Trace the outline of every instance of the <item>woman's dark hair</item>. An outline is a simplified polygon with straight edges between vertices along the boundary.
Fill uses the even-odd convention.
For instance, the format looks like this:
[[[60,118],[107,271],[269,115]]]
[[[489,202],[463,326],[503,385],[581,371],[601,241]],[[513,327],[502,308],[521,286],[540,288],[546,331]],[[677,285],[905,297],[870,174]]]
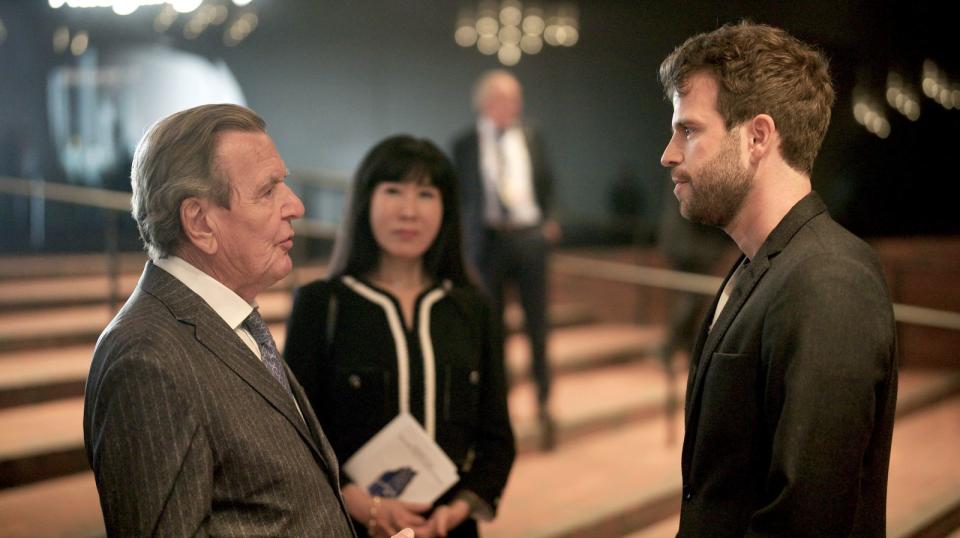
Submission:
[[[467,285],[469,281],[463,264],[459,202],[456,179],[451,162],[431,141],[406,135],[396,135],[383,140],[367,153],[355,174],[348,199],[348,209],[342,220],[330,265],[330,277],[335,278],[346,274],[363,275],[373,270],[379,261],[380,250],[370,226],[371,197],[378,184],[385,182],[403,182],[410,181],[434,186],[439,190],[443,207],[441,224],[436,238],[423,256],[424,270],[439,280],[448,279],[456,285]]]

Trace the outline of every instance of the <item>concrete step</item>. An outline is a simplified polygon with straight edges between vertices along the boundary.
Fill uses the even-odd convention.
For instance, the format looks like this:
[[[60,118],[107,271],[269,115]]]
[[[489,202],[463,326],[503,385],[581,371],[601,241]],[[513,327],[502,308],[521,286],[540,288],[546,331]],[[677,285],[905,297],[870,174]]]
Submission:
[[[65,306],[74,306],[107,303],[114,285],[108,277],[101,275],[37,278],[27,278],[0,280],[0,312],[20,312],[27,310]],[[124,300],[134,288],[139,278],[139,274],[123,274],[118,277],[116,284],[116,292],[119,299]]]
[[[522,454],[514,465],[496,520],[482,524],[481,534],[487,538],[514,537],[539,538],[565,536],[619,536],[667,517],[679,508],[680,473],[679,464],[681,446],[679,439],[671,444],[665,442],[662,424],[657,421],[642,421],[575,440],[560,446],[555,452]],[[675,417],[674,427],[682,430],[682,416]]]
[[[81,419],[83,387],[88,371],[92,353],[92,346],[73,346],[39,356],[29,351],[10,353],[0,363],[0,402],[5,404],[0,413],[0,488],[22,484],[41,478],[48,478],[83,469],[86,464],[82,449]],[[564,439],[628,420],[655,415],[662,409],[665,387],[662,373],[654,364],[626,365],[621,369],[607,369],[568,380],[563,379],[566,374],[618,363],[628,356],[638,356],[656,335],[648,328],[623,325],[596,325],[554,330],[551,336],[550,347],[558,375],[555,401],[560,438]],[[515,398],[528,404],[518,403],[521,445],[525,450],[535,445],[538,438],[533,389],[524,374],[516,373],[512,376],[520,384],[510,392],[518,394]],[[514,335],[508,345],[508,365],[523,365],[525,336]],[[285,325],[274,324],[270,327],[278,344],[282,347],[285,337]],[[598,390],[607,391],[611,397],[599,399],[591,406],[583,403],[592,395],[599,394]],[[627,385],[617,393],[613,387],[622,380],[634,380],[636,386]],[[638,386],[648,386],[647,390],[635,390]],[[41,424],[36,429],[29,424]],[[577,404],[564,403],[571,399]]]
[[[562,441],[634,420],[662,415],[667,398],[667,382],[657,361],[629,361],[626,357],[641,357],[655,347],[659,337],[659,329],[632,325],[597,324],[552,331],[550,346],[555,373],[552,410],[558,425],[558,439]],[[45,355],[26,351],[6,354],[0,362],[0,425],[7,424],[0,432],[11,432],[10,446],[0,441],[0,465],[7,470],[0,479],[3,488],[22,483],[38,475],[53,476],[83,467],[81,446],[82,442],[79,417],[82,406],[82,388],[88,372],[92,350],[91,346],[72,346]],[[523,335],[514,335],[508,344],[508,365],[515,383],[509,396],[520,450],[528,450],[538,445],[539,433],[534,386],[525,374],[528,356]],[[905,371],[901,377],[898,409],[902,412],[915,411],[960,392],[960,372]],[[40,422],[34,414],[52,419],[60,427],[52,433],[42,428],[26,428],[24,436],[18,433],[23,425]],[[274,323],[271,327],[279,346],[284,344],[285,326]],[[674,387],[676,396],[682,396],[684,375],[678,375]],[[38,470],[48,458],[51,462],[47,471]]]
[[[498,518],[483,527],[485,537],[602,537],[665,538],[676,535],[680,500],[679,443],[664,443],[662,423],[638,421],[561,445],[556,453],[543,454],[531,453],[522,454],[508,484]],[[944,536],[953,530],[960,506],[960,459],[956,458],[956,447],[960,446],[960,396],[936,400],[925,399],[925,386],[937,391],[938,372],[906,372],[901,374],[901,400],[913,410],[899,416],[894,435],[890,472],[887,519],[891,537],[918,538],[925,536]],[[924,529],[948,529],[940,534],[924,534]],[[932,402],[925,408],[915,403],[916,399]],[[673,425],[682,432],[682,417]]]
[[[60,254],[0,256],[0,281],[14,279],[103,275],[109,273],[110,261],[104,253],[86,253],[84,254]],[[120,253],[117,258],[117,265],[120,273],[140,273],[147,259],[145,252],[139,251]]]
[[[99,334],[115,314],[107,305],[89,305],[60,307],[26,311],[0,313],[0,352],[61,346],[95,342]],[[288,290],[274,290],[262,294],[257,298],[262,316],[269,322],[283,321],[290,315],[291,297]]]
[[[10,352],[0,354],[0,409],[43,402],[63,398],[81,396],[92,358],[93,344],[81,344],[72,346]]]
[[[651,325],[639,325],[631,323],[593,323],[552,330],[547,347],[548,357],[554,372],[558,373],[589,369],[600,365],[627,361],[655,354],[664,336],[664,327]],[[522,333],[510,336],[506,344],[507,370],[511,379],[521,379],[528,376],[530,368],[530,353],[529,342]]]
[[[0,411],[0,489],[13,487],[77,472],[88,469],[83,447],[82,421],[83,398],[79,397],[37,404],[21,406]]]
[[[960,432],[960,397],[955,396],[899,419],[895,424],[888,488],[888,505],[887,509],[888,535],[892,538],[923,538],[946,535],[951,531],[960,529]]]
[[[0,490],[0,536],[8,538],[98,538],[106,536],[94,478],[91,471],[76,474],[6,490]]]
[[[555,451],[547,453],[528,451],[520,454],[511,476],[497,520],[482,525],[484,537],[548,537],[571,536],[652,538],[673,536],[677,526],[676,512],[679,505],[679,441],[666,443],[662,421],[632,421],[593,435],[577,437],[560,444]],[[891,466],[888,517],[892,538],[913,538],[921,536],[904,532],[922,525],[926,518],[942,513],[941,506],[960,492],[960,463],[955,456],[955,448],[960,445],[960,398],[954,397],[924,409],[920,408],[897,422]],[[99,536],[103,534],[92,473],[83,473],[0,491],[0,536]],[[562,379],[557,384],[557,414],[568,405],[575,409],[577,393],[563,388]],[[512,415],[521,432],[524,416],[522,391],[511,395]],[[908,384],[923,384],[925,378],[904,372]],[[632,384],[628,370],[616,370],[628,386]],[[672,426],[682,431],[682,418],[677,416]],[[57,507],[56,516],[51,518],[51,507]],[[604,388],[597,380],[593,390]]]
[[[58,308],[55,312],[34,312],[8,317],[9,324],[0,325],[0,350],[6,337],[7,349],[0,353],[0,409],[17,405],[42,402],[47,400],[80,395],[88,371],[95,339],[107,322],[110,312],[103,306]],[[593,364],[621,360],[630,354],[638,355],[646,353],[660,333],[658,329],[642,328],[628,325],[599,328],[593,324],[600,342],[591,348],[581,342],[590,335],[580,330],[568,335],[570,329],[558,328],[552,333],[550,347],[558,372],[587,367]],[[289,296],[283,291],[263,295],[259,301],[265,317],[273,322],[270,329],[282,350],[285,334],[284,322],[290,307]],[[510,340],[508,351],[515,379],[525,378],[529,353],[523,336],[513,335]],[[579,305],[561,305],[551,306],[551,314],[557,323],[571,325],[590,323],[590,313]],[[65,343],[60,347],[31,347],[30,343],[57,341]],[[513,316],[513,323],[522,323],[522,315],[517,312]],[[68,345],[73,339],[82,342]]]
[[[19,278],[0,279],[0,312],[19,312],[30,310],[68,306],[107,304],[115,286],[118,300],[122,303],[136,286],[143,268],[143,263],[134,271],[119,274],[115,283],[104,273],[45,277],[31,276]],[[315,264],[297,268],[291,275],[272,286],[274,290],[292,290],[300,284],[322,277],[326,272],[325,266]]]
[[[42,308],[19,309],[14,299],[10,299],[10,308],[0,308],[0,352],[61,346],[90,342],[94,342],[114,314],[106,302],[105,295],[100,300],[86,301],[82,292],[71,295],[62,293],[61,286],[51,286],[47,283],[24,282],[16,284],[36,289],[36,300],[50,301],[49,305]],[[281,322],[288,318],[292,304],[292,297],[288,283],[280,283],[258,297],[261,313],[267,322]],[[550,307],[550,319],[555,328],[587,323],[594,319],[592,311],[584,305],[570,304],[555,304]],[[91,295],[99,296],[106,282],[96,283],[96,277],[72,279],[66,286],[92,290]],[[505,313],[508,330],[512,333],[518,332],[523,324],[523,314],[516,305],[511,305]],[[123,284],[128,287],[123,294],[123,301],[136,282],[136,278],[131,277],[131,281]],[[0,294],[14,285],[0,282]]]
[[[675,376],[672,385],[673,392],[668,395],[668,382],[662,367],[654,361],[633,361],[624,363],[604,366],[556,377],[552,386],[551,413],[556,423],[556,436],[558,445],[605,430],[616,429],[633,422],[653,419],[660,424],[663,440],[678,439],[678,434],[667,419],[668,397],[675,403],[674,413],[681,414],[686,375]],[[538,451],[540,444],[540,433],[535,385],[529,380],[513,386],[509,395],[509,407],[519,452]]]
[[[73,397],[29,404],[20,404],[0,410],[0,488],[10,487],[85,469],[86,464],[82,446],[82,385],[89,367],[90,355],[77,349],[70,360],[49,360],[44,366],[56,375],[46,379],[48,390],[61,390],[64,386],[78,389]],[[666,397],[666,385],[662,371],[653,363],[627,363],[591,371],[583,371],[575,375],[560,375],[555,380],[553,411],[558,427],[558,439],[562,441],[629,421],[661,415]],[[536,417],[535,390],[530,381],[520,383],[511,390],[511,406],[520,448],[525,451],[537,447],[540,433]],[[18,374],[24,384],[32,381],[15,366],[28,359],[0,361],[0,376],[6,377],[10,387]],[[41,392],[44,388],[36,384],[19,390],[20,395]],[[674,386],[676,394],[682,394],[682,378]],[[66,374],[68,370],[73,372],[72,380]],[[605,398],[596,398],[596,394],[603,394]],[[282,327],[275,331],[282,336]]]

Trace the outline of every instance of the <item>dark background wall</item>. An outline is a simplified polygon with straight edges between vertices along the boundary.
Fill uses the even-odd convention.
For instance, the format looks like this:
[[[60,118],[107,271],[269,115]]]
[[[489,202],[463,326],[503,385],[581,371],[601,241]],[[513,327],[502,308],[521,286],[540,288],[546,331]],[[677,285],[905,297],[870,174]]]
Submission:
[[[960,225],[950,193],[958,175],[955,159],[960,110],[947,110],[921,95],[922,117],[913,123],[886,106],[893,132],[883,141],[853,121],[852,91],[860,83],[882,102],[887,71],[894,67],[918,88],[923,59],[931,58],[960,82],[955,25],[935,3],[824,2],[582,1],[580,7],[580,41],[574,48],[547,48],[538,56],[525,56],[513,70],[525,85],[528,116],[545,131],[559,181],[560,218],[571,228],[607,217],[609,189],[622,168],[633,169],[646,196],[645,212],[654,219],[669,179],[658,160],[668,134],[671,107],[663,98],[655,76],[661,59],[688,36],[744,17],[780,26],[822,47],[830,58],[838,92],[833,121],[814,173],[814,184],[840,221],[864,236],[959,233]],[[45,1],[0,1],[0,16],[9,32],[0,52],[0,174],[14,174],[24,166],[24,151],[32,151],[40,174],[53,181],[64,181],[47,133],[46,79],[51,67],[78,61],[74,57],[53,54],[50,35],[60,23],[90,30],[91,46],[104,54],[136,44],[159,42],[215,60],[223,59],[237,77],[250,106],[266,118],[271,133],[289,168],[348,176],[365,151],[382,137],[402,131],[428,137],[447,147],[453,135],[473,122],[468,98],[475,76],[499,65],[495,59],[455,45],[452,37],[460,3],[449,1],[361,1],[254,0],[260,26],[237,48],[224,47],[216,30],[190,42],[177,33],[159,38],[150,26],[158,8],[144,8],[123,19],[106,10],[51,9]],[[23,231],[24,200],[0,197],[0,223],[8,232],[0,245],[5,252],[27,248],[13,238]]]

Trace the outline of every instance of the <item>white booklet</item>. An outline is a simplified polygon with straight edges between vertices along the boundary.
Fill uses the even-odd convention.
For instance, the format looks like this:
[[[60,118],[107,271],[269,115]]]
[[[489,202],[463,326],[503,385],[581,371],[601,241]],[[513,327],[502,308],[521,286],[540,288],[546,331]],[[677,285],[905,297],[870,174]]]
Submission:
[[[432,503],[459,480],[456,466],[413,417],[408,414],[400,414],[375,435],[346,462],[344,469],[356,484],[364,488],[372,495],[413,502]]]

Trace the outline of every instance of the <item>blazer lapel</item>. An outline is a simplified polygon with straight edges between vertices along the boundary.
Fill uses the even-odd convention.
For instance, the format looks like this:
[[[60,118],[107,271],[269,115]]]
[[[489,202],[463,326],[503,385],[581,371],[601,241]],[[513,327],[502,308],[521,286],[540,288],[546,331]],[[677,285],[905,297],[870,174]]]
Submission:
[[[695,382],[699,377],[698,373],[703,351],[710,333],[711,322],[715,314],[723,290],[739,265],[742,263],[744,257],[742,255],[736,262],[728,273],[715,296],[702,322],[693,348],[690,356],[691,364],[689,370],[690,373],[687,382],[685,400],[685,420],[689,423],[693,390]]]
[[[298,432],[313,450],[322,456],[294,402],[262,363],[239,338],[234,331],[219,318],[202,315],[197,318],[197,339],[249,385],[262,396],[296,428]],[[217,316],[212,311],[211,316]]]
[[[686,405],[685,428],[686,433],[682,449],[681,463],[685,476],[692,457],[692,451],[695,443],[700,404],[704,382],[713,355],[727,330],[769,267],[767,257],[758,257],[743,268],[738,276],[727,302],[712,328],[707,331],[718,301],[719,293],[700,333],[694,356],[699,358],[696,364],[690,368],[695,378],[688,380]],[[736,264],[724,284],[731,278],[743,260],[743,256]]]
[[[699,354],[699,358],[691,394],[691,404],[688,408],[688,420],[697,404],[702,391],[704,379],[712,357],[724,335],[762,277],[770,266],[767,258],[757,256],[755,261],[747,264],[740,272],[724,308],[708,333],[701,336],[705,339]],[[736,270],[736,265],[731,276]]]
[[[291,389],[303,414],[304,421],[321,454],[328,476],[333,484],[339,484],[339,465],[334,451],[325,436],[313,409],[302,387],[287,364],[283,362],[288,378],[291,382]]]
[[[173,276],[148,262],[140,283],[145,291],[155,296],[168,307],[178,320],[194,326],[197,340],[265,399],[293,425],[312,450],[326,462],[326,455],[319,449],[292,399],[261,362],[222,319],[197,295]]]

